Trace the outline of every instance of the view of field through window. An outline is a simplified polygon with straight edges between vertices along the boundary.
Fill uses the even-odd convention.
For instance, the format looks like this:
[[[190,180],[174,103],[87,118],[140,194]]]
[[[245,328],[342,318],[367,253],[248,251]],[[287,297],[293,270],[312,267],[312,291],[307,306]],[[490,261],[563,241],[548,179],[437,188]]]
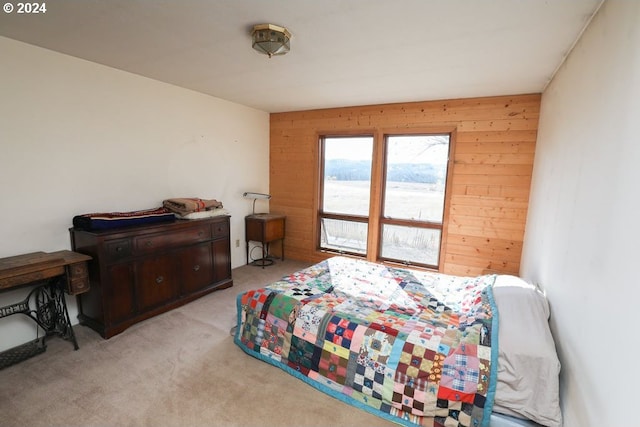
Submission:
[[[385,182],[371,182],[373,137],[354,137],[324,138],[324,173],[323,212],[368,217],[370,203],[382,203],[382,228],[379,254],[381,258],[432,266],[438,266],[449,148],[449,135],[401,135],[386,137],[385,154]],[[321,247],[366,255],[368,222],[359,222],[356,218],[321,218]],[[384,200],[371,200],[371,188],[376,185],[384,186]]]
[[[324,139],[324,177],[323,208],[324,212],[346,215],[368,217],[369,213],[373,148],[373,137],[336,137]],[[323,218],[321,222],[321,247],[340,251],[351,252],[365,255],[367,250],[368,223],[349,220]]]

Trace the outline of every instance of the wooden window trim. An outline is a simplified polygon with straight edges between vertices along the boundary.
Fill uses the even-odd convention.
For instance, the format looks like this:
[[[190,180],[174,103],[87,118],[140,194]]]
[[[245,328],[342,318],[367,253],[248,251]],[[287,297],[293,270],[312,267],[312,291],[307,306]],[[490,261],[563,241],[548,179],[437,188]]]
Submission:
[[[313,225],[313,234],[315,237],[315,243],[316,251],[324,253],[328,253],[349,254],[361,258],[365,257],[361,254],[347,251],[340,251],[321,247],[321,222],[322,218],[350,221],[364,223],[368,223],[368,237],[371,231],[370,217],[359,215],[354,215],[330,213],[324,211],[323,201],[324,183],[324,171],[325,159],[324,140],[327,138],[371,137],[373,141],[374,152],[376,144],[374,131],[359,131],[329,132],[317,132],[316,136],[317,138],[317,165],[315,201],[316,211],[315,219]],[[368,238],[367,243],[367,254],[366,259],[369,259],[369,240]],[[375,160],[372,156],[372,165]],[[373,179],[373,170],[372,175],[371,179]]]
[[[411,264],[411,268],[430,271],[442,271],[444,260],[444,254],[447,242],[451,205],[451,198],[457,131],[457,126],[443,126],[425,127],[416,127],[363,129],[339,131],[333,130],[325,132],[321,131],[316,131],[316,164],[315,207],[316,213],[313,224],[313,234],[316,240],[316,250],[320,253],[342,253],[320,247],[320,222],[322,216],[334,219],[343,219],[360,222],[366,222],[366,217],[353,215],[334,215],[323,212],[322,202],[324,169],[324,150],[321,140],[327,137],[373,137],[373,143],[370,210],[368,219],[367,260],[386,264],[407,266],[405,264],[381,258],[379,254],[380,248],[379,241],[383,224],[400,225],[408,225],[405,220],[386,218],[382,217],[383,185],[386,171],[385,163],[386,137],[391,136],[418,135],[449,135],[449,156],[448,160],[442,224],[430,222],[409,221],[413,227],[441,229],[439,254],[437,267],[417,264]],[[347,254],[362,258],[362,254]]]

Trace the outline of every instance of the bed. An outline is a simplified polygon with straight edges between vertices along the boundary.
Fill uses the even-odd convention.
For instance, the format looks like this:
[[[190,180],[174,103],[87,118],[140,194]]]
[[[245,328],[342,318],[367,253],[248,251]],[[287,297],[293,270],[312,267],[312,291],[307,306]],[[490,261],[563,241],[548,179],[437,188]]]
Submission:
[[[559,364],[548,325],[549,309],[546,299],[535,287],[514,276],[496,275],[465,277],[390,267],[357,259],[336,256],[282,278],[261,288],[237,295],[237,325],[234,342],[248,354],[277,367],[335,398],[398,424],[408,426],[460,426],[468,427],[542,425],[556,427],[561,425],[558,392]]]

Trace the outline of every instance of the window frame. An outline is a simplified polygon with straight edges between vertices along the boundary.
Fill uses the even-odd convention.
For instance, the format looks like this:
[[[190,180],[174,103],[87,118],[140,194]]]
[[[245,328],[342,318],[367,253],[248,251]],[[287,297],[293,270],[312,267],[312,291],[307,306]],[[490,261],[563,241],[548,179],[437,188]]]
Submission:
[[[316,212],[317,214],[316,249],[323,252],[334,253],[342,255],[349,255],[359,257],[368,258],[371,227],[370,215],[364,215],[348,214],[325,212],[323,204],[324,200],[325,153],[325,140],[328,138],[372,138],[372,152],[371,169],[369,208],[369,212],[371,212],[371,188],[373,185],[373,175],[375,151],[376,139],[373,133],[359,133],[333,134],[320,134],[318,140],[319,157],[318,199]],[[364,254],[358,252],[322,247],[322,219],[329,219],[362,223],[367,224],[367,242]]]
[[[317,132],[317,175],[316,198],[315,245],[317,252],[325,254],[337,254],[365,258],[369,261],[427,270],[441,271],[445,261],[445,252],[449,222],[453,176],[456,133],[456,127],[439,127],[435,128],[377,129],[373,132],[365,130],[352,132]],[[384,218],[385,187],[387,168],[386,160],[387,140],[388,136],[410,136],[413,135],[449,135],[449,143],[442,224],[431,221],[417,221],[395,218]],[[323,212],[324,173],[325,158],[323,142],[324,138],[339,137],[370,137],[373,136],[373,149],[369,212],[369,216],[337,214]],[[438,250],[438,265],[423,264],[381,257],[383,224],[406,226],[413,226],[418,223],[421,228],[440,229],[440,244]],[[344,251],[321,247],[322,218],[362,222],[368,223],[367,247],[366,254]]]
[[[445,219],[446,213],[448,210],[447,196],[450,185],[450,170],[452,167],[452,136],[451,132],[444,133],[422,132],[416,133],[384,133],[382,142],[383,148],[383,153],[381,161],[382,173],[380,180],[381,193],[378,201],[380,206],[379,224],[378,225],[379,229],[376,247],[377,251],[376,260],[378,261],[404,265],[405,266],[416,266],[431,269],[440,269],[442,256]],[[442,222],[426,221],[398,218],[394,218],[385,216],[385,210],[387,175],[389,167],[388,159],[389,149],[389,138],[399,136],[446,136],[449,138],[448,144],[447,167],[444,190]],[[440,238],[438,252],[438,260],[437,264],[431,264],[419,263],[382,256],[383,242],[382,238],[384,225],[392,225],[440,231]]]

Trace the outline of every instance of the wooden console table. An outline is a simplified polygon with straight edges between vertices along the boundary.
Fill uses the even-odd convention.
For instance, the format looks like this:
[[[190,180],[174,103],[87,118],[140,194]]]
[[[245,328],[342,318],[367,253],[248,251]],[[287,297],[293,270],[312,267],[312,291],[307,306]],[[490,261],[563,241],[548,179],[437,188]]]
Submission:
[[[66,250],[49,253],[37,252],[0,259],[0,291],[5,291],[28,285],[36,285],[24,300],[0,308],[0,319],[15,314],[24,314],[36,322],[46,333],[43,337],[0,353],[0,369],[4,368],[45,351],[46,347],[45,339],[52,335],[57,335],[73,343],[75,351],[79,348],[69,317],[64,294],[76,295],[89,291],[89,283],[87,262],[92,257]]]
[[[211,292],[233,286],[230,245],[230,215],[220,215],[209,218],[167,222],[90,231],[70,228],[72,250],[92,256],[88,265],[92,289],[78,297],[78,318],[81,325],[90,327],[108,339],[137,323],[186,304]]]
[[[253,265],[264,267],[273,264],[273,260],[268,258],[269,246],[270,242],[280,240],[281,244],[281,259],[284,260],[285,215],[262,213],[245,216],[246,249],[247,247],[247,263],[250,263],[249,254],[249,241],[261,242],[262,246],[262,258],[252,261]]]

